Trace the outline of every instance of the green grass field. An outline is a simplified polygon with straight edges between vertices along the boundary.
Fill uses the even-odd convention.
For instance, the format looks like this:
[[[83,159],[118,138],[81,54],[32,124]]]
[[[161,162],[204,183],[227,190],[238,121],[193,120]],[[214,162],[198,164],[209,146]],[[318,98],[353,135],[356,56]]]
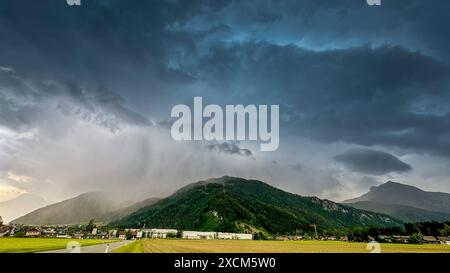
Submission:
[[[367,244],[363,243],[333,242],[334,241],[257,241],[215,240],[166,240],[162,239],[152,240],[148,239],[134,242],[117,250],[116,252],[149,253],[368,253]],[[400,244],[381,244],[381,253],[450,253],[450,246],[444,245],[422,245]]]
[[[120,248],[112,252],[115,253],[144,253],[143,245],[141,242],[143,241],[136,241],[132,243],[131,243]]]
[[[111,240],[81,239],[83,240],[67,239],[45,238],[0,238],[0,253],[23,253],[44,251],[49,250],[64,249],[69,242],[75,241],[81,244],[81,246],[85,246],[99,244],[103,243],[112,242]]]
[[[204,240],[148,239],[146,240],[136,241],[114,251],[117,253],[367,253],[371,251],[366,248],[366,243],[355,243],[324,241],[270,241]],[[93,240],[89,239],[77,240],[72,239],[20,238],[0,238],[0,253],[19,253],[36,252],[49,250],[62,249],[66,248],[67,243],[73,241],[77,241],[83,246],[112,242],[111,240]],[[450,253],[450,246],[444,245],[434,245],[426,244],[422,245],[400,244],[381,244],[381,253]]]

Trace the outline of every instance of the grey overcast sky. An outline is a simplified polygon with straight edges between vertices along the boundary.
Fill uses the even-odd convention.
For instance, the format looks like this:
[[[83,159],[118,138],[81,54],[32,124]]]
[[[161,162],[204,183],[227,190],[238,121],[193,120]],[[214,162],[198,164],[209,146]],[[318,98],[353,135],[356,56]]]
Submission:
[[[313,195],[339,201],[367,191],[369,187],[391,180],[420,187],[426,190],[450,192],[450,34],[450,1],[410,0],[383,0],[380,7],[369,7],[364,0],[241,0],[169,0],[165,1],[83,0],[80,7],[69,7],[64,0],[1,0],[0,5],[0,202],[28,191],[53,202],[90,190],[118,190],[124,193],[157,196],[167,195],[183,185],[202,179],[226,175],[260,179],[280,188],[304,195]],[[205,104],[280,104],[280,148],[275,152],[260,152],[256,143],[246,141],[217,143],[206,142],[176,143],[170,136],[170,110],[176,104],[192,104],[194,96],[202,96]]]

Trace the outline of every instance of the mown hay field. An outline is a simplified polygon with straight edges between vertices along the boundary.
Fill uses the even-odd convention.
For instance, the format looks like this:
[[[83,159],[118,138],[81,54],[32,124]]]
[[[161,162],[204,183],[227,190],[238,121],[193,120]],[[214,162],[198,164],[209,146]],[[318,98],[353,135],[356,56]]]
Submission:
[[[367,248],[367,243],[355,243],[332,241],[265,241],[243,240],[194,240],[160,239],[148,239],[135,242],[127,246],[131,252],[160,253],[369,253],[371,250]],[[450,253],[450,246],[446,245],[436,245],[426,244],[422,245],[402,244],[380,244],[380,251],[383,253]],[[120,249],[118,252],[127,252]]]

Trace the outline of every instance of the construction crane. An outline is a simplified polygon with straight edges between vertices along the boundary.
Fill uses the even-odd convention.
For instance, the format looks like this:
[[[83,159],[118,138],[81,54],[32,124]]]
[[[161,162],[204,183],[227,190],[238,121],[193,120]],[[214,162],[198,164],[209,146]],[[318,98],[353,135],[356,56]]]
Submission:
[[[318,236],[317,229],[317,225],[316,224],[312,224],[309,226],[314,227],[315,234],[315,238],[318,239],[319,237]]]

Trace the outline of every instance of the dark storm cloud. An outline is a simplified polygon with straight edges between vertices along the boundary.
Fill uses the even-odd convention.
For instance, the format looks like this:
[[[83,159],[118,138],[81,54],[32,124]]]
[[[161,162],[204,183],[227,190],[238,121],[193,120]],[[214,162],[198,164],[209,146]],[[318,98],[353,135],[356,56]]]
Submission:
[[[145,117],[134,111],[128,107],[124,99],[118,95],[102,87],[92,89],[88,89],[71,82],[47,81],[24,77],[24,76],[10,68],[4,67],[0,71],[0,124],[15,130],[28,129],[40,123],[44,117],[44,112],[54,115],[64,114],[77,116],[85,121],[92,122],[115,131],[119,129],[124,125],[151,126],[151,122]]]
[[[280,46],[263,43],[240,43],[229,46],[216,45],[201,61],[198,68],[214,88],[228,93],[229,98],[233,96],[247,102],[261,102],[280,103],[282,107],[285,131],[327,143],[339,142],[352,143],[368,146],[379,144],[450,157],[450,150],[446,148],[450,145],[450,95],[449,91],[450,69],[443,63],[431,57],[399,47],[386,46],[373,48],[368,46],[337,50],[322,51],[318,52],[299,48],[295,46]]]
[[[139,1],[119,0],[85,0],[80,7],[68,7],[65,0],[2,0],[0,4],[0,134],[6,135],[8,153],[0,145],[0,152],[8,167],[22,174],[21,164],[28,163],[29,177],[37,173],[36,181],[51,180],[72,185],[80,184],[79,174],[85,174],[83,181],[117,181],[155,181],[169,187],[171,181],[193,180],[239,170],[239,175],[270,177],[280,183],[313,194],[332,194],[359,180],[358,174],[334,169],[328,160],[336,147],[355,144],[408,154],[419,162],[425,157],[432,159],[421,167],[430,173],[436,173],[430,166],[438,162],[444,166],[450,158],[450,70],[449,1],[410,0],[406,1],[385,0],[381,7],[369,7],[364,0],[284,0],[200,1],[166,0]],[[252,151],[241,148],[239,143],[214,144],[204,149],[173,142],[168,131],[171,106],[182,103],[190,105],[194,96],[204,96],[204,102],[218,104],[280,104],[280,149],[274,154],[261,155],[261,159],[274,156],[269,168],[257,160],[246,160],[253,157]],[[314,163],[307,163],[311,158],[298,158],[304,143],[314,144]],[[416,175],[419,170],[414,163],[415,170],[407,175],[418,183],[445,184],[444,179],[426,181]],[[81,152],[73,164],[64,163],[73,153],[72,146]],[[211,156],[224,159],[219,153],[236,156],[232,161],[210,160]],[[175,161],[185,169],[179,172],[169,172]],[[23,149],[21,154],[12,157],[10,146]],[[115,131],[126,125],[126,130],[113,134],[93,124]],[[38,158],[45,163],[35,165],[29,158]],[[114,173],[105,164],[105,158],[112,162]],[[68,132],[54,137],[51,130]],[[145,150],[140,143],[147,141],[150,148]],[[34,141],[21,139],[20,132]],[[298,147],[286,147],[292,143]]]
[[[219,142],[221,143],[216,143],[208,145],[208,148],[212,151],[216,151],[227,154],[233,155],[237,155],[249,157],[253,154],[251,150],[243,148],[242,147],[241,149],[237,143],[227,142]]]
[[[386,44],[391,45],[400,45],[415,50],[423,51],[433,55],[446,58],[446,62],[450,62],[450,55],[447,49],[450,45],[450,37],[444,34],[450,22],[448,14],[450,10],[450,3],[446,1],[415,0],[411,1],[385,1],[381,7],[371,7],[366,4],[366,0],[344,0],[336,1],[322,0],[285,1],[255,0],[253,1],[234,1],[229,5],[215,14],[209,14],[192,25],[197,29],[207,22],[213,23],[226,22],[232,27],[231,33],[236,37],[248,39],[270,41],[274,43],[297,43],[307,47],[320,49],[341,48],[361,45],[367,43],[378,45]],[[226,39],[231,39],[229,34]]]
[[[199,39],[197,29],[208,30],[201,36],[205,39],[212,37],[208,42],[238,39],[242,37],[252,40],[270,40],[275,43],[295,43],[299,41],[306,41],[313,46],[329,45],[332,49],[337,42],[346,44],[349,40],[357,40],[361,43],[379,44],[380,33],[389,33],[388,37],[383,37],[383,42],[405,46],[427,43],[424,48],[433,51],[446,52],[449,44],[447,35],[441,35],[450,23],[447,15],[450,5],[446,0],[431,4],[427,1],[391,1],[383,4],[382,9],[368,7],[364,1],[319,1],[315,0],[299,1],[161,1],[101,1],[95,0],[87,1],[80,7],[68,7],[64,0],[43,0],[39,1],[5,0],[0,11],[0,35],[5,38],[0,46],[2,61],[7,65],[32,73],[45,73],[67,77],[93,79],[106,82],[115,77],[128,77],[132,80],[140,80],[133,71],[140,70],[138,75],[144,74],[160,84],[153,83],[155,88],[161,88],[161,80],[166,85],[189,82],[195,72],[171,67],[170,62],[178,62],[177,58],[194,59],[205,40]],[[225,36],[215,35],[221,31]],[[421,31],[419,35],[413,31]]]
[[[191,95],[184,89],[202,83],[205,91],[194,91],[197,95],[210,96],[222,104],[228,102],[282,104],[283,133],[299,135],[327,143],[342,142],[370,146],[375,144],[402,148],[417,152],[449,156],[450,135],[449,96],[449,70],[445,56],[450,40],[444,29],[450,19],[446,14],[450,7],[447,1],[432,3],[420,0],[387,2],[380,8],[369,7],[364,1],[148,1],[86,1],[80,8],[70,8],[62,1],[4,1],[0,10],[0,36],[6,37],[0,45],[0,54],[3,64],[27,74],[49,74],[53,77],[69,78],[74,82],[92,82],[120,95],[127,103],[143,104],[142,108],[161,114],[161,107],[179,103],[182,97]],[[105,93],[91,87],[90,95],[105,107],[113,107],[117,102]],[[138,114],[114,107],[127,116]],[[307,48],[318,47],[321,51],[300,48],[306,42]],[[417,41],[417,35],[425,38]],[[337,51],[328,48],[343,48]]]
[[[121,0],[111,1],[84,1],[81,7],[69,7],[65,1],[42,0],[38,1],[9,0],[1,2],[0,15],[0,35],[2,39],[0,46],[2,65],[9,66],[28,75],[50,76],[54,78],[66,78],[76,81],[90,82],[113,85],[121,81],[140,83],[147,79],[147,91],[152,90],[163,92],[165,87],[188,82],[192,79],[185,72],[169,67],[171,55],[179,50],[186,51],[194,50],[194,37],[166,30],[173,24],[181,24],[194,13],[204,10],[216,10],[220,8],[222,1],[128,1]],[[136,93],[136,90],[128,90],[127,93]]]
[[[404,172],[408,172],[412,170],[411,166],[403,162],[396,157],[390,154],[385,152],[368,149],[352,149],[348,151],[338,155],[334,157],[335,160],[343,164],[352,171],[368,174],[377,175],[383,175],[392,172],[396,172],[400,173]]]

